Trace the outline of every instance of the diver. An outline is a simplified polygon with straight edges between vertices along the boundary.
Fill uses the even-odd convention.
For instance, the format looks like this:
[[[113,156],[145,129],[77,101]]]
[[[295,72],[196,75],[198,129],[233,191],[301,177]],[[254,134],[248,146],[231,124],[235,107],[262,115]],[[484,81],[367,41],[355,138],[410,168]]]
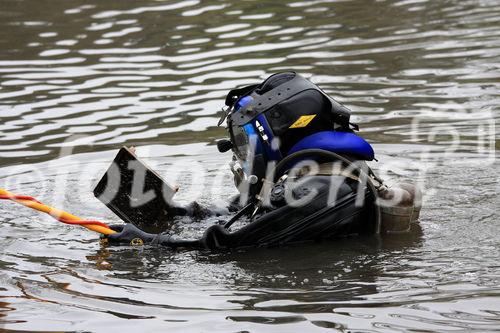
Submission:
[[[350,122],[350,110],[333,99],[316,85],[295,72],[285,72],[272,75],[261,83],[231,90],[227,95],[219,126],[225,122],[229,138],[217,142],[218,150],[223,153],[229,151],[233,153],[230,166],[239,195],[230,206],[236,214],[223,224],[214,224],[208,228],[200,239],[181,239],[168,231],[161,233],[147,233],[131,223],[112,227],[117,233],[105,237],[110,244],[153,244],[174,248],[219,250],[252,247],[273,247],[288,244],[325,240],[354,235],[370,235],[382,232],[404,232],[418,219],[421,195],[414,185],[406,184],[389,189],[365,163],[375,159],[373,149],[369,143],[353,132],[360,130],[357,125]],[[184,208],[172,201],[169,213],[171,217],[180,215],[199,216],[211,213],[208,209],[194,203]],[[236,230],[231,229],[236,221],[244,225]]]

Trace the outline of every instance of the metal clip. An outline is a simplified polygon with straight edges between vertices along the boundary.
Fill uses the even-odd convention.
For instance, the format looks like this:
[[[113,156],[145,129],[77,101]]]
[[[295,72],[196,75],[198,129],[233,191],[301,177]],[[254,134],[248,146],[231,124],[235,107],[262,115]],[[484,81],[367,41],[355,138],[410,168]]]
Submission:
[[[133,246],[140,246],[144,245],[144,241],[140,238],[135,238],[131,240],[130,245]]]
[[[221,109],[222,113],[221,117],[218,122],[217,126],[221,126],[223,122],[224,122],[228,115],[230,111],[230,107],[224,106]]]

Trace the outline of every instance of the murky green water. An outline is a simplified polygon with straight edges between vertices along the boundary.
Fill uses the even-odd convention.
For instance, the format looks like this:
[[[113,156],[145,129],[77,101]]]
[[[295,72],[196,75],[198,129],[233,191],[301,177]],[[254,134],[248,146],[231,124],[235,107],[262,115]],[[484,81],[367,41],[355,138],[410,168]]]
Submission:
[[[226,133],[216,125],[226,91],[237,86],[257,82],[274,72],[293,68],[312,80],[352,109],[363,136],[373,143],[380,163],[372,163],[389,181],[413,180],[425,188],[426,198],[420,224],[410,235],[380,239],[353,239],[327,244],[226,254],[172,252],[166,249],[101,248],[95,233],[53,222],[50,218],[8,202],[0,202],[0,331],[106,331],[233,332],[399,331],[480,332],[500,330],[500,268],[499,169],[495,154],[498,150],[500,98],[500,2],[496,1],[182,1],[90,1],[2,0],[0,8],[0,187],[31,195],[85,217],[117,221],[91,194],[91,190],[120,145],[138,145],[139,155],[171,181],[181,184],[180,201],[196,198],[204,203],[221,202],[234,192],[228,172],[221,177],[219,170],[226,169],[229,156],[217,154],[214,142]],[[178,232],[196,236],[215,220],[199,222],[181,221]],[[194,180],[178,171],[187,168],[202,169],[208,177]],[[61,150],[72,155],[60,158]]]

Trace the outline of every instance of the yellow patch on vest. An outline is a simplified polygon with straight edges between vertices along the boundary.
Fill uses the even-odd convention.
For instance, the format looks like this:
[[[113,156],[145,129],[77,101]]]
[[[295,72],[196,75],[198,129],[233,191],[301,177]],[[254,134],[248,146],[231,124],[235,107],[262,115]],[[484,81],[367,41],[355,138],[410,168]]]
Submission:
[[[300,128],[305,127],[313,120],[316,115],[317,114],[312,114],[314,115],[304,115],[298,118],[289,128]]]

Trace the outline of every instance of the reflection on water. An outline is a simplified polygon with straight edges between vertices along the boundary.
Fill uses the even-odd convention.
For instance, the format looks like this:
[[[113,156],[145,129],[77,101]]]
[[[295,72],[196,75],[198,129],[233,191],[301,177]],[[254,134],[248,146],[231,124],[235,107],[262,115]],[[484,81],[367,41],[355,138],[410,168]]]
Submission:
[[[258,82],[273,72],[289,69],[298,70],[352,109],[365,137],[374,143],[380,163],[375,165],[390,178],[421,181],[429,195],[422,214],[421,228],[404,238],[348,240],[334,244],[223,254],[173,252],[163,249],[100,248],[95,234],[57,224],[47,217],[1,202],[0,327],[12,330],[104,331],[110,329],[157,331],[349,331],[493,331],[500,326],[498,183],[498,163],[494,165],[500,100],[500,4],[493,1],[239,1],[45,1],[2,1],[0,8],[0,185],[21,193],[32,194],[86,217],[117,221],[91,197],[90,189],[116,150],[122,144],[143,146],[138,152],[168,179],[170,167],[182,158],[204,164],[210,177],[227,164],[211,144],[226,133],[216,126],[225,93],[236,86]],[[200,201],[223,200],[233,191],[231,182],[221,182],[214,193],[201,191]],[[179,223],[180,232],[195,236],[214,220]],[[69,139],[77,154],[69,158],[55,159]],[[192,192],[180,192],[180,200],[190,200]],[[71,193],[57,191],[62,185],[74,189]],[[64,184],[54,181],[63,176]],[[179,178],[181,186],[189,180]]]
[[[0,156],[8,164],[27,156],[37,160],[51,158],[66,139],[75,134],[88,134],[91,138],[80,143],[80,151],[111,148],[124,142],[135,144],[209,142],[225,133],[215,127],[222,99],[228,90],[238,85],[253,83],[276,71],[292,68],[308,76],[353,109],[366,134],[377,143],[408,140],[410,119],[453,126],[462,135],[476,136],[477,126],[493,116],[490,112],[498,103],[500,41],[497,17],[499,6],[491,2],[458,1],[441,4],[423,1],[342,2],[314,1],[281,3],[247,2],[237,3],[187,1],[174,3],[137,1],[120,4],[110,1],[84,2],[70,0],[63,4],[44,1],[11,1],[2,3],[3,28],[0,32],[0,59],[2,119]]]

